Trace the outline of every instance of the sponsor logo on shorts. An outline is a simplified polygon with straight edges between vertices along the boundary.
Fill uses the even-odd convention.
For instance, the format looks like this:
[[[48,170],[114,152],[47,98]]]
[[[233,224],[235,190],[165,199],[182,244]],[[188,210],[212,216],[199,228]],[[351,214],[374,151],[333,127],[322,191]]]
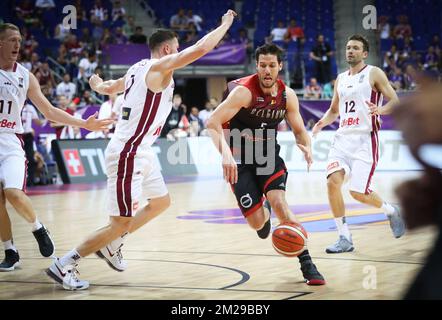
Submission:
[[[327,171],[329,171],[335,168],[339,167],[339,163],[340,162],[336,161],[331,163],[327,166]]]
[[[252,205],[253,201],[249,193],[246,193],[248,194],[242,196],[240,199],[240,203],[243,208],[250,208]]]

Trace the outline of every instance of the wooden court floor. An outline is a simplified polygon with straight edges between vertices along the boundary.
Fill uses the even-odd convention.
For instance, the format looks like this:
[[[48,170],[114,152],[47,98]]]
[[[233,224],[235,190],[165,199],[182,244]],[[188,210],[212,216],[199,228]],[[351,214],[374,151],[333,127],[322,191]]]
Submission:
[[[128,270],[121,273],[113,271],[101,260],[94,256],[83,259],[79,267],[80,277],[90,281],[91,287],[87,291],[67,292],[45,275],[44,270],[51,264],[51,259],[41,257],[29,226],[8,206],[13,223],[14,238],[21,257],[21,268],[13,272],[0,273],[0,299],[165,299],[169,300],[240,299],[400,299],[423,262],[435,236],[434,229],[428,228],[409,233],[400,239],[394,239],[384,216],[379,210],[359,205],[345,191],[345,199],[355,247],[355,252],[335,255],[326,254],[324,250],[326,246],[336,241],[337,236],[331,214],[328,209],[325,180],[322,173],[289,173],[287,196],[288,202],[309,232],[309,249],[316,265],[327,280],[327,286],[309,287],[303,283],[297,258],[287,258],[279,255],[273,250],[270,238],[262,241],[244,222],[229,187],[219,178],[203,178],[168,184],[173,204],[163,215],[130,236],[123,248],[123,254],[129,265]],[[50,230],[56,244],[56,254],[60,256],[74,247],[92,231],[106,223],[108,218],[105,209],[105,191],[99,187],[91,190],[38,195],[30,197],[41,220]],[[394,185],[420,174],[411,172],[389,173],[378,172],[374,179],[374,187],[386,200],[395,202]]]

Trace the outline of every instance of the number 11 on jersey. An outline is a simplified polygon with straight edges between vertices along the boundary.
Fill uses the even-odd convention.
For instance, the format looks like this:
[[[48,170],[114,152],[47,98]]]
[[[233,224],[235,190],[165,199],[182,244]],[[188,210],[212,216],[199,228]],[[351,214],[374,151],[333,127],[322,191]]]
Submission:
[[[4,108],[5,104],[5,100],[0,100],[0,113],[3,113]],[[7,114],[10,114],[11,112],[12,105],[12,101],[7,101],[8,105],[8,110]]]

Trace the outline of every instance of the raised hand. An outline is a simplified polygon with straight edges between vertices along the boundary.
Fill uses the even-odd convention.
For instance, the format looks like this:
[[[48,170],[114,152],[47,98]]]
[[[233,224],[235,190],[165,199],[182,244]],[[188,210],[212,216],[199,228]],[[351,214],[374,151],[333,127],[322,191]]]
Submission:
[[[229,9],[223,16],[222,19],[222,24],[226,24],[230,27],[232,24],[235,16],[236,18],[237,14],[235,11]]]
[[[91,76],[89,80],[89,83],[92,90],[97,91],[97,87],[101,84],[103,83],[103,79],[102,79],[96,74],[95,74]]]

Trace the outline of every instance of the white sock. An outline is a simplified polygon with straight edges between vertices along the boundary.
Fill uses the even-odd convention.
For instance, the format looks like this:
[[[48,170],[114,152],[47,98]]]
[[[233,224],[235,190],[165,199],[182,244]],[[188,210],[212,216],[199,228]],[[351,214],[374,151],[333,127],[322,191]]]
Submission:
[[[68,265],[72,265],[77,263],[81,258],[80,254],[78,253],[76,249],[73,249],[64,256],[63,257],[59,259],[59,263],[60,263],[62,267],[64,267]]]
[[[33,224],[32,222],[32,231],[35,231],[39,229],[43,226],[39,221],[37,218]]]
[[[17,250],[13,243],[13,240],[12,239],[4,242],[3,243],[5,250],[7,250],[11,249],[15,251],[16,253],[17,251]]]
[[[122,246],[125,240],[125,239],[129,234],[129,232],[126,232],[126,233],[119,237],[113,241],[109,243],[109,245],[112,251],[115,252]]]
[[[388,203],[386,202],[384,202],[381,208],[386,215],[389,216],[387,215],[392,215],[395,211],[394,207]]]
[[[338,234],[341,236],[342,235],[346,237],[348,241],[349,239],[350,241],[351,236],[345,216],[343,217],[336,218],[334,219],[338,230]]]

